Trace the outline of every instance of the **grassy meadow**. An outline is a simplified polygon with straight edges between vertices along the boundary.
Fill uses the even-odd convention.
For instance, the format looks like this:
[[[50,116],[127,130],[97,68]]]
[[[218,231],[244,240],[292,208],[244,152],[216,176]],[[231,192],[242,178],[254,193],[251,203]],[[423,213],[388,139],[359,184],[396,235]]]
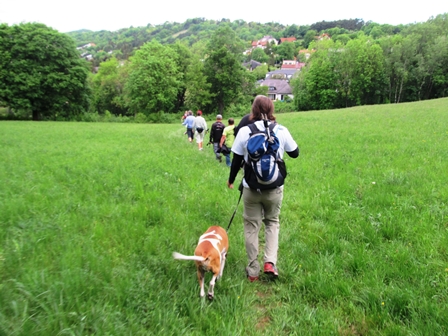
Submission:
[[[215,285],[215,300],[200,299],[194,262],[172,260],[172,251],[192,255],[200,235],[211,225],[227,226],[238,201],[238,191],[226,188],[228,168],[215,160],[211,145],[200,152],[195,144],[189,144],[180,124],[149,125],[145,124],[34,122],[0,122],[0,335],[366,335],[448,335],[448,98],[405,104],[357,107],[348,109],[276,115],[278,122],[288,127],[300,148],[299,159],[286,158],[289,175],[286,182],[281,217],[278,282],[249,283],[245,277],[246,259],[243,236],[241,203],[229,232],[230,247],[223,278]]]

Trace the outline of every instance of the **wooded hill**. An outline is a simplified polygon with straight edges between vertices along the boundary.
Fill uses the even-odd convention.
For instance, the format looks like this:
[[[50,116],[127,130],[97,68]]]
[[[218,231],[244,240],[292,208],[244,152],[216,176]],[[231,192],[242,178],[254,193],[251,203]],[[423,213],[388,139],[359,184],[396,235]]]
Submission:
[[[361,19],[348,19],[328,22],[324,21],[308,25],[291,25],[287,26],[274,22],[267,23],[247,22],[240,20],[232,21],[225,19],[218,21],[201,18],[193,18],[182,23],[172,22],[167,22],[161,25],[153,25],[149,24],[145,27],[136,27],[124,28],[114,32],[103,30],[99,31],[81,30],[67,33],[75,40],[77,46],[81,47],[90,43],[96,44],[83,50],[92,55],[92,60],[95,66],[114,55],[118,59],[127,59],[137,49],[145,43],[154,39],[163,44],[172,44],[179,40],[191,47],[197,42],[208,40],[219,27],[226,25],[230,27],[240,39],[247,42],[247,48],[252,41],[260,39],[269,34],[278,40],[283,37],[297,37],[297,46],[307,47],[317,33],[330,32],[333,39],[337,39],[339,35],[346,39],[354,38],[357,32],[362,30],[368,33],[375,27],[379,27],[383,31],[395,34],[407,27],[403,25],[396,26],[388,25],[381,25],[371,22],[366,23]]]

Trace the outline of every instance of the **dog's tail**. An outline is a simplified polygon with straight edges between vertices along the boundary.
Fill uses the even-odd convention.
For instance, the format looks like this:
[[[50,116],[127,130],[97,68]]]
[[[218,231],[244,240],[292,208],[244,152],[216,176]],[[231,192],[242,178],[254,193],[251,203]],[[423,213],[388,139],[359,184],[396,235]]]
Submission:
[[[181,254],[177,252],[173,252],[172,256],[173,256],[174,259],[185,260],[203,261],[205,260],[205,258],[201,256],[188,256]]]

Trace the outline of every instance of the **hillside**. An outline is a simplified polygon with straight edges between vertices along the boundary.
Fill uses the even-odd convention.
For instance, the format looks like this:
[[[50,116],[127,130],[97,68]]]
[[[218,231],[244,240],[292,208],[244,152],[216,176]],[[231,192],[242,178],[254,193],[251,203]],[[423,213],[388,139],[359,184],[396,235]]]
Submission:
[[[92,42],[96,45],[85,51],[92,54],[93,58],[96,63],[107,59],[108,55],[114,54],[119,59],[126,59],[139,47],[154,38],[163,44],[172,44],[179,40],[189,46],[201,41],[208,40],[215,30],[224,25],[230,26],[241,40],[246,41],[248,46],[254,40],[270,35],[278,40],[283,37],[296,37],[298,41],[302,40],[309,31],[322,32],[337,27],[337,34],[350,34],[366,28],[372,23],[366,23],[361,19],[352,19],[329,22],[320,22],[310,25],[293,25],[287,26],[274,22],[268,23],[246,22],[242,20],[231,21],[225,18],[219,21],[194,18],[181,23],[173,22],[167,22],[161,25],[153,25],[149,24],[145,27],[133,27],[121,29],[113,32],[104,30],[98,31],[81,30],[68,33],[74,40],[77,46],[82,46]],[[400,31],[402,27],[393,27],[396,32]]]

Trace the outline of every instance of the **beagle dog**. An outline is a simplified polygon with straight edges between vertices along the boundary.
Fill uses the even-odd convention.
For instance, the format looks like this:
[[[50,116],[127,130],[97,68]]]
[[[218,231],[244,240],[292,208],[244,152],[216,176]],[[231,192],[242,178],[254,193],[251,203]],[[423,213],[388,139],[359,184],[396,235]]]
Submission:
[[[214,298],[214,286],[216,281],[222,276],[228,249],[228,237],[226,232],[221,226],[211,226],[204,234],[200,236],[199,241],[194,253],[194,256],[187,256],[173,251],[173,258],[183,260],[194,260],[197,268],[197,274],[200,287],[200,297],[205,296],[204,285],[204,280],[205,272],[209,271],[213,273],[213,275],[209,287],[208,296],[209,300]]]

